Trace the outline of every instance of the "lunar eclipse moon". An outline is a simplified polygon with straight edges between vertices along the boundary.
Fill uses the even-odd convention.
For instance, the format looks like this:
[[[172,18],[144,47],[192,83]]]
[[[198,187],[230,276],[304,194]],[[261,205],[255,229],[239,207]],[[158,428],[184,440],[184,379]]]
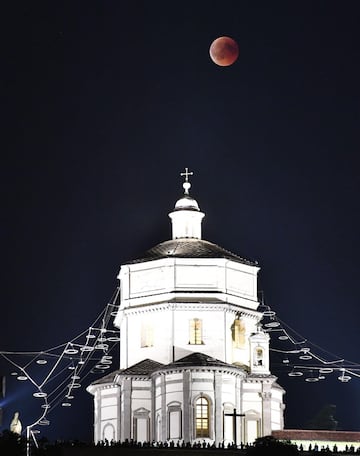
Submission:
[[[229,66],[233,64],[237,60],[239,53],[239,49],[238,45],[235,40],[227,36],[223,36],[218,38],[213,41],[210,47],[209,53],[211,58],[214,63],[220,66]]]

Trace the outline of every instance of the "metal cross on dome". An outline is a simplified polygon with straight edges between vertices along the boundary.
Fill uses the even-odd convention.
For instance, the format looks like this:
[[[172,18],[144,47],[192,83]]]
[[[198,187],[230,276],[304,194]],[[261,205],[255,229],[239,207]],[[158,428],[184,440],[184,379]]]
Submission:
[[[185,181],[183,184],[183,186],[185,194],[189,194],[189,190],[191,186],[191,185],[188,178],[194,174],[193,172],[189,172],[187,167],[186,167],[184,172],[179,175],[184,176],[185,176]]]

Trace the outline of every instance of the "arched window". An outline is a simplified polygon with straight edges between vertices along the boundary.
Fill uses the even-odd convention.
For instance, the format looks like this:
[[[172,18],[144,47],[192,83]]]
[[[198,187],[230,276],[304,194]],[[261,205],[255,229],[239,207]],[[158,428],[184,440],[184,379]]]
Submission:
[[[190,320],[190,325],[189,344],[200,345],[203,343],[202,340],[202,320],[198,318],[193,318],[195,319]]]
[[[196,438],[202,438],[209,437],[209,401],[205,397],[201,397],[196,400],[195,407],[195,418]]]
[[[237,318],[236,318],[233,323],[231,327],[232,334],[233,346],[236,348],[244,348],[245,344],[245,324],[241,319]]]

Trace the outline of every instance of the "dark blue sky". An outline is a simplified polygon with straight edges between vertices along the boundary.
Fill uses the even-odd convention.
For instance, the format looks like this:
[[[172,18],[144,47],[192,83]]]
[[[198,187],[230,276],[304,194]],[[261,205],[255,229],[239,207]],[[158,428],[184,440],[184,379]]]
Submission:
[[[41,350],[66,342],[89,326],[106,304],[117,284],[116,277],[121,264],[171,236],[167,214],[182,191],[179,173],[187,166],[193,170],[192,191],[205,215],[203,237],[261,265],[260,286],[267,302],[289,326],[316,344],[351,361],[358,362],[360,222],[359,210],[360,88],[360,7],[357,1],[278,2],[222,1],[191,1],[16,2],[3,13],[2,99],[1,234],[1,293],[0,350]],[[342,385],[335,375],[320,384],[309,384],[300,379],[291,379],[279,368],[279,382],[287,388],[286,427],[301,427],[326,403],[336,404],[339,427],[350,430],[360,429],[360,378]],[[51,437],[92,438],[92,397],[84,392],[66,419],[66,410],[53,411],[53,426],[43,431]],[[240,46],[240,57],[232,67],[220,68],[210,61],[208,49],[213,39],[224,34],[233,37]],[[5,425],[21,401],[24,424],[36,405],[9,379]]]

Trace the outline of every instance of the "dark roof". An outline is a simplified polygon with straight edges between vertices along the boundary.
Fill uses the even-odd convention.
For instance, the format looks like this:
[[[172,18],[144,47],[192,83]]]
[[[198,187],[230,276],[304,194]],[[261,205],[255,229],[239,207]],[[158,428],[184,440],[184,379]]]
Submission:
[[[148,375],[157,370],[165,366],[163,364],[150,359],[145,359],[136,364],[125,369],[120,372],[118,372],[122,375]]]
[[[258,264],[257,262],[245,259],[217,245],[205,240],[190,238],[182,238],[166,241],[158,244],[147,251],[140,258],[128,262],[128,264],[154,260],[165,258],[225,258],[240,263],[254,266]]]
[[[92,382],[92,385],[101,384],[113,383],[117,375],[125,376],[130,375],[142,375],[147,376],[163,368],[169,369],[196,366],[208,366],[230,368],[234,368],[243,371],[243,369],[231,364],[226,363],[202,353],[196,352],[188,355],[172,363],[165,365],[150,359],[143,360],[136,364],[125,369],[117,370],[96,381]]]
[[[115,379],[116,375],[122,372],[122,370],[116,370],[99,379],[92,382],[91,385],[113,383]]]
[[[160,363],[150,359],[145,359],[136,364],[125,369],[121,369],[114,371],[103,377],[91,383],[92,385],[99,384],[104,384],[113,383],[117,375],[148,375],[157,370],[165,366]]]
[[[205,354],[197,352],[194,352],[174,362],[164,366],[166,369],[196,366],[208,366],[229,368],[233,368],[243,370],[237,366],[229,364]]]

